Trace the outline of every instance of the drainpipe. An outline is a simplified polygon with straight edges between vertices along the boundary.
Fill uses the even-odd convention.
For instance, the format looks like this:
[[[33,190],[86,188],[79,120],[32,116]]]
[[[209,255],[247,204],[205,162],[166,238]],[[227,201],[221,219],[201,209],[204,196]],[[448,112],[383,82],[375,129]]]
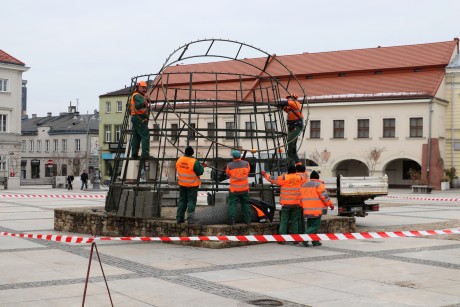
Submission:
[[[454,79],[455,75],[452,71],[451,76],[451,99],[450,103],[451,109],[451,167],[454,167]]]
[[[427,162],[427,166],[426,170],[428,183],[429,183],[430,177],[430,166],[431,152],[431,148],[432,128],[432,114],[434,110],[433,107],[433,98],[430,98],[429,107],[429,122],[428,141],[428,145]]]

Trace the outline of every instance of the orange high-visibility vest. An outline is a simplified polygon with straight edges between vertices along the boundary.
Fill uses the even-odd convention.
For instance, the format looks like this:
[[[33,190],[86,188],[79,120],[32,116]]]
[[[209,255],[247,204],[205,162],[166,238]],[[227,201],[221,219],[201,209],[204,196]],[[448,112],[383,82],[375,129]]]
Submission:
[[[240,159],[235,159],[227,165],[226,172],[230,177],[230,185],[229,189],[231,193],[244,192],[249,191],[249,187],[248,176],[250,172],[250,166],[248,162]]]
[[[136,109],[135,106],[134,96],[139,95],[143,96],[140,93],[136,92],[134,92],[130,100],[130,114],[133,115],[137,115],[144,114],[148,113],[148,105],[147,101],[144,100],[145,104],[145,107],[141,109]]]
[[[301,104],[296,100],[289,100],[287,101],[288,105],[284,108],[284,110],[288,115],[287,121],[302,121],[303,119],[303,115],[301,111]]]
[[[303,211],[305,217],[318,217],[323,214],[327,214],[327,207],[333,204],[328,195],[323,182],[317,179],[311,179],[302,185],[301,190],[301,196]]]
[[[284,174],[276,178],[275,183],[280,186],[280,202],[282,206],[289,205],[296,205],[300,206],[300,189],[301,185],[304,180],[300,175],[296,173],[290,174]]]
[[[177,160],[176,164],[176,168],[178,176],[178,185],[186,187],[196,187],[200,185],[201,181],[200,177],[196,175],[194,171],[194,167],[196,160],[195,158],[183,156]]]

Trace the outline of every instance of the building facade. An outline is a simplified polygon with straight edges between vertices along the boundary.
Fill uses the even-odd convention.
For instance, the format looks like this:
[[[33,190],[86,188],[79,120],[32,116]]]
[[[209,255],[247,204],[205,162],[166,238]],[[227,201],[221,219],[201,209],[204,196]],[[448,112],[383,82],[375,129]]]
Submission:
[[[118,147],[118,142],[120,139],[122,126],[125,114],[127,104],[127,100],[130,92],[130,88],[125,88],[120,90],[119,90],[102,95],[99,96],[100,124],[99,129],[100,132],[99,137],[99,143],[101,146],[101,172],[103,179],[107,179],[111,177],[113,168],[114,160]],[[126,148],[126,144],[123,144],[123,148]]]
[[[54,117],[51,112],[48,112],[46,117],[39,117],[35,114],[32,114],[31,118],[23,118],[22,123],[22,134],[20,138],[21,150],[22,157],[20,171],[21,179],[38,179],[56,176],[66,176],[70,174],[77,176],[84,170],[88,170],[90,174],[99,168],[99,157],[100,153],[99,142],[99,114],[80,114],[76,110],[75,106],[69,106],[68,112],[64,112]]]
[[[23,89],[23,83],[22,74],[29,69],[25,64],[12,56],[1,50],[0,51],[0,177],[15,177],[19,176],[19,167],[21,159],[21,144],[20,140],[21,130],[21,102],[26,98],[22,97]]]

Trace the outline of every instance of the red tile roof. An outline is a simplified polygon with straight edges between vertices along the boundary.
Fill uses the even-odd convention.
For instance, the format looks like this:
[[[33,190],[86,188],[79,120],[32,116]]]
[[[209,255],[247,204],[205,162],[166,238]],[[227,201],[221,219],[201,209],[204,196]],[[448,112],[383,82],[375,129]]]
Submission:
[[[372,99],[393,97],[432,97],[436,95],[445,74],[445,68],[449,63],[457,50],[458,39],[446,42],[412,45],[314,53],[306,53],[294,55],[274,56],[294,73],[306,91],[308,98],[313,101]],[[269,89],[269,84],[265,82],[259,82],[257,77],[261,72],[255,67],[233,60],[217,62],[173,66],[166,68],[165,73],[177,73],[169,76],[168,84],[170,88],[183,88],[178,91],[180,100],[185,100],[189,97],[188,86],[190,79],[190,72],[210,72],[205,74],[193,74],[193,88],[201,91],[193,91],[192,96],[198,100],[216,99],[215,89],[217,81],[219,89],[226,89],[220,94],[219,99],[228,99],[241,100],[241,96],[248,100],[254,99],[249,93],[251,88],[255,88],[254,94],[259,95],[260,87]],[[292,92],[302,93],[296,83],[288,79],[288,72],[278,61],[270,61],[267,67],[266,72],[280,80]],[[258,67],[264,67],[267,58],[254,58],[245,61]],[[151,95],[152,100],[162,100],[162,93],[155,93]],[[168,98],[172,99],[173,91],[168,90]],[[249,75],[239,79],[237,73]],[[243,87],[239,97],[235,95]],[[286,95],[281,88],[281,96]]]
[[[25,63],[22,62],[10,55],[2,50],[0,50],[0,63],[14,64],[17,65],[25,66]]]

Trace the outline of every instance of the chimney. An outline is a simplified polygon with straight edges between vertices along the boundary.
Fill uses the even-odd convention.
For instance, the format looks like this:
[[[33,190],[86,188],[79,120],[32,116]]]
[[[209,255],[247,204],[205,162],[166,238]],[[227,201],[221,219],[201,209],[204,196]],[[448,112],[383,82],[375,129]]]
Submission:
[[[37,118],[37,114],[32,114],[32,118]]]
[[[76,106],[71,106],[71,104],[68,108],[68,113],[75,113],[76,111]]]
[[[47,117],[51,117],[52,116],[52,112],[47,112]]]

